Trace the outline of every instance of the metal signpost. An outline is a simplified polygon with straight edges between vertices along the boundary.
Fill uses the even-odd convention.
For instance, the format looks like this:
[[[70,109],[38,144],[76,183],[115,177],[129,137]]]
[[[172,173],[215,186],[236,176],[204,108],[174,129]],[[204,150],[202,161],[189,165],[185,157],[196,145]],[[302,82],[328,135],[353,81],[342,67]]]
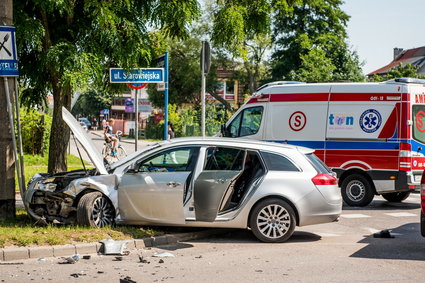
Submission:
[[[135,89],[135,151],[137,151],[138,137],[138,90],[146,86],[147,83],[161,83],[165,81],[164,68],[142,68],[126,70],[122,68],[110,68],[110,83],[125,83],[132,88]]]
[[[21,195],[24,193],[24,176],[23,167],[21,131],[19,119],[19,109],[17,89],[18,89],[16,77],[19,77],[18,66],[15,31],[15,27],[11,26],[0,26],[0,77],[3,77],[9,120],[15,159],[16,160],[18,181]],[[10,97],[11,97],[9,88],[8,77],[15,77],[15,83],[16,108],[18,120],[17,124],[18,128],[18,133],[20,148],[19,147],[20,154],[18,154],[15,132],[13,106]]]
[[[158,91],[165,91],[164,96],[164,140],[168,139],[168,94],[169,96],[168,89],[169,89],[168,84],[168,79],[169,81],[168,74],[168,69],[169,59],[168,52],[165,52],[165,54],[161,56],[157,59],[158,63],[156,64],[160,67],[163,67],[165,71],[164,78],[165,78],[164,83],[165,84],[158,84],[157,92]]]
[[[201,127],[202,137],[205,137],[205,130],[206,102],[205,98],[206,78],[206,74],[208,74],[210,66],[211,59],[210,58],[210,47],[208,42],[206,41],[202,41],[201,60],[201,74],[202,78],[201,85],[201,93],[202,115],[202,123],[201,121],[202,126]]]

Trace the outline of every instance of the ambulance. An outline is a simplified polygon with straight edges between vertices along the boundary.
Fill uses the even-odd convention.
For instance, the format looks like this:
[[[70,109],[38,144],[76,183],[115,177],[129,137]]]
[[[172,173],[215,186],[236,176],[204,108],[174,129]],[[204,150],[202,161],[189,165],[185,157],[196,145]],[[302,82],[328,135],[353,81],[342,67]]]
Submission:
[[[405,200],[413,189],[420,186],[422,172],[425,168],[425,80],[406,78],[401,78],[379,83],[319,83],[273,82],[260,87],[246,103],[222,126],[221,135],[227,137],[239,137],[284,143],[313,148],[317,156],[337,174],[343,199],[349,206],[366,206],[372,201],[375,195],[382,195],[387,201],[398,202]]]

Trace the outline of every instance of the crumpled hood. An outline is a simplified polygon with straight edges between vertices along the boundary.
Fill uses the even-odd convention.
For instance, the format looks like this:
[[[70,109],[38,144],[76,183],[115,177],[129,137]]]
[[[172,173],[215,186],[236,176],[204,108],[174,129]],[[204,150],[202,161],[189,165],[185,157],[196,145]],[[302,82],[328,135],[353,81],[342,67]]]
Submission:
[[[100,174],[108,174],[108,172],[104,165],[103,158],[100,151],[94,144],[91,139],[81,126],[73,116],[66,108],[62,107],[62,118],[67,124],[70,128],[74,135],[81,144],[88,155],[91,161],[96,168]]]

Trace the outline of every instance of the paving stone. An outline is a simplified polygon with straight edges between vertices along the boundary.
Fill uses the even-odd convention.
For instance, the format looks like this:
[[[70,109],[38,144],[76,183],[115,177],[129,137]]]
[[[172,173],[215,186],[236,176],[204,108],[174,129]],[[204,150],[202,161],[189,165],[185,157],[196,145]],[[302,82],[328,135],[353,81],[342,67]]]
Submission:
[[[76,247],[76,253],[81,254],[79,255],[86,254],[94,254],[98,252],[97,245],[96,243],[87,243],[85,244],[77,244]]]
[[[28,259],[29,257],[29,252],[28,248],[9,248],[3,250],[4,252],[4,261],[10,261],[17,260]]]
[[[153,237],[153,245],[158,246],[162,245],[166,245],[168,244],[167,237],[165,236],[159,236],[157,237]]]
[[[127,249],[130,250],[135,249],[136,247],[135,241],[133,240],[129,240],[126,245]]]
[[[59,246],[53,246],[54,253],[54,257],[64,256],[68,256],[76,254],[76,247],[73,245],[61,245]]]
[[[147,247],[147,246],[144,239],[136,239],[135,241],[134,239],[135,247],[138,249],[142,249],[146,247]]]
[[[53,247],[49,246],[44,246],[46,247],[34,247],[29,249],[29,257],[32,258],[51,257],[53,257]]]

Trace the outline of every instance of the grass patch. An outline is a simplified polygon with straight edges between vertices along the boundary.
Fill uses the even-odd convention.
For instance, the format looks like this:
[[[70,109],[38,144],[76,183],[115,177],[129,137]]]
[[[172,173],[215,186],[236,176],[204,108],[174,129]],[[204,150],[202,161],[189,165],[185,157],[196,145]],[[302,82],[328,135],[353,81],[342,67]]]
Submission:
[[[152,229],[134,226],[119,226],[100,228],[96,228],[73,226],[68,225],[64,226],[49,225],[45,226],[34,226],[34,221],[30,219],[24,209],[17,209],[16,218],[4,220],[0,220],[0,248],[11,246],[28,247],[26,246],[45,245],[45,246],[81,243],[97,242],[101,240],[110,238],[116,240],[122,240],[161,235],[165,233],[161,231],[156,231]]]

